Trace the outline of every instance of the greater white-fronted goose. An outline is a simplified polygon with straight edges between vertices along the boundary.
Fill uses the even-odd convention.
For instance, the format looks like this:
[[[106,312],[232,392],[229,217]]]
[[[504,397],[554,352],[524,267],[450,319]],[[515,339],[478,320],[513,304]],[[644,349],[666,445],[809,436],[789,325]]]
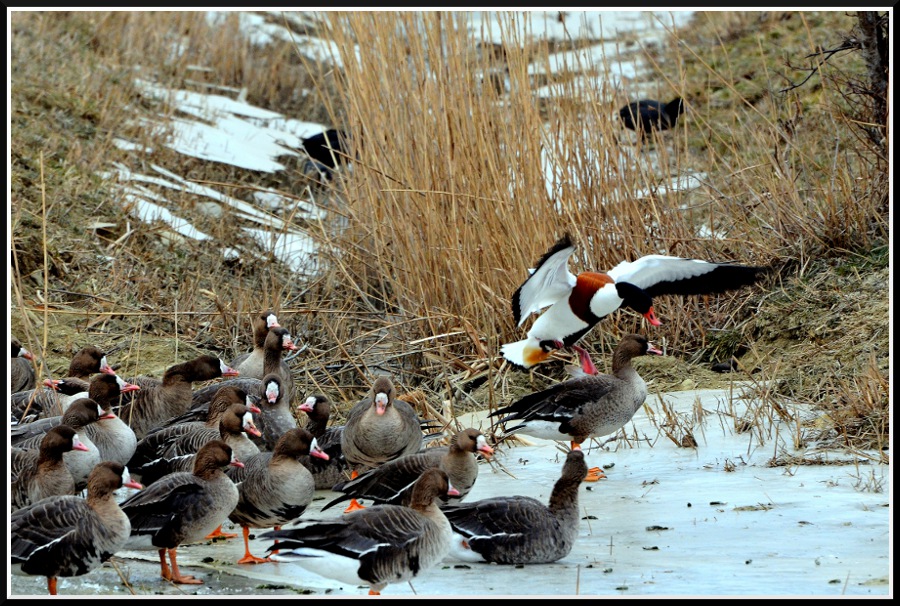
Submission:
[[[160,478],[176,471],[188,471],[192,469],[196,455],[205,444],[214,441],[222,441],[231,447],[235,457],[242,461],[246,458],[260,452],[255,443],[250,440],[247,434],[258,435],[252,413],[245,404],[237,403],[229,406],[227,410],[222,414],[216,427],[209,427],[205,425],[199,425],[175,437],[163,447],[162,451],[156,459],[137,467],[130,467],[143,484],[152,485]]]
[[[332,410],[331,400],[323,394],[313,394],[297,406],[298,410],[305,413],[307,417],[306,427],[316,438],[321,447],[326,450],[330,446],[335,445],[339,447],[344,426],[329,426]]]
[[[379,375],[368,394],[351,409],[341,437],[341,447],[343,455],[352,468],[351,479],[366,471],[392,459],[417,452],[425,446],[419,420],[414,409],[406,402],[397,398],[394,384],[388,375]],[[347,512],[361,506],[353,498]]]
[[[90,345],[81,348],[72,358],[65,378],[71,378],[80,379],[87,383],[93,375],[99,372],[110,374],[116,374],[115,371],[108,362],[107,355],[104,351],[94,346]]]
[[[293,391],[293,379],[287,365],[283,363],[283,352],[297,349],[289,332],[284,328],[279,326],[270,328],[266,338],[264,352],[264,376],[274,372],[282,378],[286,401],[290,402]],[[262,394],[262,378],[243,377],[227,380],[203,387],[194,391],[192,395],[191,409],[206,407],[215,394],[217,390],[226,385],[234,385],[251,394]]]
[[[423,446],[423,436],[415,410],[406,402],[397,398],[394,384],[389,376],[382,375],[377,377],[369,393],[350,410],[344,429],[341,433],[342,452],[350,464],[362,469],[374,468],[383,463],[403,455],[419,451]]]
[[[36,377],[34,367],[32,363],[34,356],[30,351],[23,347],[20,341],[15,338],[11,338],[11,350],[12,352],[10,364],[10,394],[33,389],[36,384]]]
[[[346,479],[351,470],[341,450],[341,434],[345,426],[329,426],[332,409],[331,400],[323,394],[316,394],[309,397],[298,406],[298,410],[306,413],[307,417],[306,427],[316,439],[319,446],[328,456],[327,460],[314,457],[307,457],[301,460],[312,473],[315,481],[316,490],[331,490],[334,485]]]
[[[128,462],[128,466],[132,473],[138,473],[143,466],[161,457],[170,444],[183,435],[209,428],[217,432],[220,420],[232,405],[243,403],[251,413],[259,414],[260,410],[255,404],[259,400],[254,396],[250,396],[235,386],[226,386],[218,391],[206,411],[191,410],[168,421],[159,428],[148,433],[145,437],[138,441],[134,454]],[[201,411],[204,416],[200,417]]]
[[[632,365],[633,358],[647,354],[662,355],[643,335],[625,334],[613,353],[612,374],[582,374],[528,395],[509,405],[492,412],[490,416],[504,415],[498,422],[521,421],[519,425],[506,429],[507,435],[517,431],[534,437],[571,442],[573,446],[579,445],[589,438],[596,438],[611,434],[627,424],[644,403],[648,392],[646,383]],[[604,477],[602,469],[593,468],[586,480],[591,481]]]
[[[412,486],[425,470],[438,467],[447,473],[451,483],[458,490],[458,495],[452,498],[441,498],[441,505],[463,500],[474,485],[478,475],[477,452],[489,457],[494,453],[483,434],[475,428],[467,428],[454,435],[449,445],[426,448],[418,452],[401,456],[366,472],[351,480],[341,482],[333,487],[333,491],[345,493],[324,506],[323,511],[340,502],[351,499],[370,499],[379,504],[408,504]]]
[[[137,439],[132,429],[119,418],[110,412],[114,405],[118,404],[121,394],[140,389],[135,385],[127,383],[117,375],[99,374],[90,379],[88,397],[93,400],[108,413],[95,423],[87,425],[84,432],[100,452],[101,460],[116,461],[125,465],[133,454],[137,443]],[[40,433],[45,433],[49,428],[59,424],[63,416],[59,415],[12,428],[13,440],[21,440]]]
[[[264,377],[265,341],[270,328],[280,327],[276,314],[271,310],[266,310],[253,316],[251,323],[253,343],[253,350],[249,353],[240,354],[232,360],[231,366],[240,372],[242,377],[262,379]],[[287,373],[290,369],[285,369]]]
[[[123,394],[127,394],[140,390],[139,386],[125,381],[117,375],[104,373],[91,377],[88,395],[108,413],[103,415],[100,420],[86,427],[86,434],[97,447],[103,461],[113,461],[126,465],[135,451],[138,439],[133,429],[120,418],[111,412],[115,404],[118,404]]]
[[[499,496],[466,503],[452,504],[442,508],[455,531],[450,555],[466,561],[494,562],[500,564],[535,564],[555,562],[569,554],[578,535],[579,518],[578,490],[588,471],[583,451],[577,447],[568,453],[559,479],[555,483],[547,505],[534,498],[526,496]]]
[[[171,418],[190,410],[193,393],[191,383],[225,377],[237,376],[237,372],[217,357],[210,355],[203,355],[189,361],[170,366],[164,373],[161,379],[145,376],[134,377],[128,382],[138,385],[141,389],[132,395],[129,402],[120,408],[117,415],[130,425],[139,439],[143,438],[147,433]]]
[[[566,233],[539,261],[530,276],[512,295],[512,312],[517,325],[521,326],[529,316],[549,306],[533,323],[524,340],[502,345],[501,352],[507,360],[523,368],[529,368],[548,359],[555,348],[571,347],[581,354],[585,372],[592,374],[596,372],[586,352],[575,344],[602,319],[622,307],[630,308],[641,314],[653,325],[660,325],[652,306],[652,297],[674,294],[686,295],[722,293],[755,283],[765,272],[765,268],[661,255],[646,255],[632,262],[624,261],[605,273],[586,271],[576,276],[568,270],[567,263],[576,248],[570,235]]]
[[[226,520],[237,504],[239,497],[238,489],[224,471],[227,466],[243,466],[242,462],[234,458],[231,447],[219,439],[205,444],[196,455],[192,472],[176,472],[166,476],[123,501],[121,507],[131,521],[131,535],[125,547],[143,549],[155,548],[159,554],[162,578],[180,584],[202,584],[202,580],[180,573],[177,562],[177,548],[181,545],[202,540]],[[165,560],[168,552],[171,569]]]
[[[441,562],[448,553],[451,545],[452,528],[438,505],[438,498],[457,493],[442,470],[432,468],[423,473],[414,485],[410,506],[378,505],[352,512],[335,519],[312,520],[298,527],[265,532],[262,537],[277,540],[267,549],[279,552],[270,556],[273,560],[294,562],[317,574],[351,584],[369,586],[369,595],[378,595],[388,584],[408,581]]]
[[[80,493],[87,485],[87,480],[94,467],[102,461],[100,452],[87,433],[88,426],[99,421],[103,417],[111,414],[104,410],[94,401],[89,398],[80,398],[69,406],[60,419],[60,425],[66,425],[75,430],[80,440],[87,450],[74,449],[63,454],[63,459],[75,483],[75,492]],[[35,435],[27,439],[14,444],[17,447],[24,450],[38,449],[45,435]]]
[[[129,478],[123,465],[107,461],[96,465],[87,479],[87,498],[66,495],[46,498],[14,512],[10,521],[10,538],[12,571],[17,574],[47,577],[49,595],[57,595],[57,578],[82,576],[95,569],[123,548],[130,535],[131,523],[119,506],[114,493],[123,486],[138,489],[143,487]]]
[[[262,379],[262,396],[260,400],[260,412],[257,418],[257,424],[262,436],[254,440],[262,450],[273,450],[276,443],[285,432],[298,427],[297,422],[290,408],[290,401],[286,396],[284,384],[280,375],[276,373],[270,373]]]
[[[58,495],[75,495],[75,482],[63,459],[65,453],[74,450],[87,450],[74,429],[64,424],[53,428],[42,438],[39,448],[26,450],[14,447],[10,450],[10,478],[11,510],[19,509],[46,497]]]
[[[278,528],[299,518],[311,502],[315,492],[314,478],[299,459],[310,456],[327,460],[328,456],[319,447],[315,438],[307,429],[295,427],[283,433],[271,451],[261,452],[241,460],[245,467],[228,469],[226,473],[237,484],[240,495],[238,503],[228,518],[242,527],[245,549],[245,556],[236,562],[240,564],[252,564],[272,561],[267,558],[259,558],[252,555],[249,546],[250,528]]]
[[[10,406],[13,416],[19,424],[46,417],[62,415],[70,403],[79,397],[85,397],[89,389],[90,377],[99,372],[116,374],[109,364],[105,353],[95,346],[85,346],[72,357],[66,377],[58,379],[45,379],[40,387],[12,394],[10,398]]]
[[[10,396],[10,412],[15,425],[23,425],[50,417],[62,415],[72,401],[85,396],[89,388],[89,384],[79,379],[45,379],[41,386],[33,389],[15,393]]]

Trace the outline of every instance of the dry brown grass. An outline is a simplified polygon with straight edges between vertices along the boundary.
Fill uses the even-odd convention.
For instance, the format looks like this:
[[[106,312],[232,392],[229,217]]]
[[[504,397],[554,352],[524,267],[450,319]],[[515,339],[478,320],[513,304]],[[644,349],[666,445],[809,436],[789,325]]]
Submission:
[[[581,245],[572,269],[608,269],[620,261],[655,252],[773,266],[777,273],[763,286],[713,298],[662,298],[656,305],[664,324],[650,336],[667,344],[668,355],[700,364],[749,351],[748,366],[761,366],[792,397],[820,404],[823,386],[798,367],[821,332],[817,313],[822,297],[852,303],[853,295],[830,282],[828,269],[887,272],[887,151],[859,134],[866,117],[846,84],[849,76],[864,72],[858,52],[832,57],[806,85],[779,93],[804,77],[805,57],[852,28],[855,19],[842,13],[700,13],[693,27],[659,47],[633,48],[653,66],[661,98],[689,98],[688,113],[673,132],[637,147],[614,117],[625,100],[600,79],[588,80],[582,100],[574,101],[579,69],[549,77],[529,73],[528,65],[548,65],[551,47],[520,39],[508,22],[500,25],[502,47],[472,45],[455,13],[330,13],[324,32],[312,30],[294,13],[263,16],[291,27],[295,37],[259,47],[238,35],[238,14],[215,27],[197,12],[16,12],[12,20],[11,328],[57,373],[73,352],[88,341],[119,350],[125,373],[157,372],[193,351],[219,352],[227,359],[249,347],[249,315],[260,308],[275,307],[308,349],[293,364],[301,386],[352,402],[377,372],[394,372],[404,387],[424,389],[436,410],[447,399],[457,408],[500,405],[514,394],[560,376],[561,364],[527,376],[509,370],[497,356],[500,343],[519,338],[508,299],[533,263],[564,230],[573,232]],[[246,256],[240,265],[224,261],[217,246],[169,237],[161,227],[136,224],[123,210],[123,201],[100,175],[115,161],[145,171],[148,160],[196,181],[217,184],[239,198],[265,185],[330,207],[332,223],[290,222],[317,238],[325,273],[306,283],[267,256]],[[138,127],[133,119],[171,111],[134,88],[135,75],[177,88],[238,96],[288,116],[334,124],[353,132],[356,162],[331,185],[322,187],[289,162],[289,170],[264,175],[185,158],[165,146],[167,136]],[[849,326],[836,316],[827,328],[850,355],[827,389],[848,411],[835,421],[847,435],[869,435],[888,427],[887,334],[861,322]],[[240,226],[240,217],[204,218],[191,195],[167,191],[168,203],[225,243]],[[622,332],[641,330],[640,319],[623,312],[605,320],[584,343],[595,352],[610,352]],[[345,69],[332,69],[297,52],[308,32],[331,37]],[[666,192],[661,185],[687,170],[704,174],[697,190]],[[535,102],[531,89],[551,81],[573,94],[558,102]],[[123,135],[155,151],[142,161],[112,144]],[[551,157],[564,177],[548,193],[541,154]],[[859,364],[850,343],[869,343],[875,362]],[[697,237],[700,224],[721,236]],[[888,298],[873,285],[876,304]]]

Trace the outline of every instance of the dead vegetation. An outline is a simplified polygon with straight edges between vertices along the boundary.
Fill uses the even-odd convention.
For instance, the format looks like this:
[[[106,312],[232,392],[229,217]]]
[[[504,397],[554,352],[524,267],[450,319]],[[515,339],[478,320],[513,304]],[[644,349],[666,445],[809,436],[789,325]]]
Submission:
[[[579,235],[578,269],[609,269],[620,260],[654,252],[772,266],[772,276],[761,286],[720,297],[663,298],[656,306],[664,325],[648,331],[633,314],[619,311],[584,341],[601,362],[623,332],[644,331],[668,353],[639,367],[654,390],[723,386],[736,379],[753,381],[773,412],[789,400],[819,407],[835,438],[852,448],[887,448],[889,421],[888,141],[878,140],[877,61],[856,51],[825,57],[821,51],[858,36],[855,14],[824,12],[698,13],[692,26],[661,45],[638,46],[632,53],[650,64],[659,97],[686,96],[689,113],[667,137],[636,146],[613,117],[627,98],[594,79],[581,97],[575,94],[578,70],[553,76],[565,94],[536,104],[530,90],[549,81],[528,66],[548,64],[549,46],[529,44],[509,22],[499,25],[504,44],[473,46],[455,13],[333,13],[319,26],[293,13],[256,15],[288,27],[293,36],[261,45],[240,36],[237,13],[218,23],[193,12],[14,12],[12,16],[11,223],[11,332],[39,354],[42,377],[64,372],[73,353],[88,342],[112,350],[123,374],[159,374],[169,365],[203,351],[229,358],[249,349],[250,313],[273,306],[306,349],[292,363],[298,385],[352,403],[367,389],[374,372],[391,372],[429,414],[498,407],[564,376],[565,359],[528,374],[510,368],[498,357],[499,345],[520,335],[509,311],[509,297],[536,259],[565,229]],[[175,88],[235,96],[288,116],[337,125],[355,134],[355,166],[329,185],[317,182],[295,161],[271,174],[183,157],[166,146],[166,133],[138,126],[171,110],[136,87],[136,76]],[[285,210],[271,215],[315,237],[323,273],[306,281],[261,251],[232,261],[220,252],[239,232],[240,216],[206,217],[191,194],[167,190],[167,201],[214,238],[210,243],[175,237],[161,226],[138,223],[106,174],[116,161],[139,172],[153,162],[197,183],[213,184],[244,200],[261,186],[283,191],[331,211],[326,222],[306,222]],[[305,34],[332,39],[343,69],[304,56]],[[667,187],[672,175],[695,174],[702,186],[687,191]],[[153,152],[139,157],[113,143],[121,136]],[[708,368],[736,356],[738,372],[721,375]],[[807,83],[782,91],[806,76],[804,60],[818,61]],[[551,191],[545,184],[545,156],[558,176]]]

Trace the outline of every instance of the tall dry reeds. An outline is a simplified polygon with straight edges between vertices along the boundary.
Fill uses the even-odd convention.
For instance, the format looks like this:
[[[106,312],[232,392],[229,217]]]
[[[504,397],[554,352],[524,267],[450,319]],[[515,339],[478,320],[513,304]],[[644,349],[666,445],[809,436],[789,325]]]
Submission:
[[[492,350],[516,334],[510,311],[510,294],[527,276],[527,269],[565,230],[573,233],[581,245],[576,262],[580,268],[602,269],[652,252],[709,257],[716,250],[694,236],[694,213],[681,211],[682,196],[637,195],[682,169],[676,153],[665,158],[672,164],[655,172],[619,150],[622,127],[614,119],[619,102],[599,79],[590,79],[581,101],[574,93],[575,72],[558,85],[571,94],[570,103],[540,105],[535,100],[533,66],[547,64],[548,49],[522,38],[520,17],[508,16],[493,33],[502,39],[502,60],[498,60],[491,45],[474,45],[468,33],[465,15],[452,13],[331,13],[330,30],[344,68],[335,83],[346,113],[343,124],[351,134],[358,160],[344,182],[347,224],[336,241],[349,282],[367,285],[395,314],[418,319],[421,336],[465,332],[464,325],[471,324]],[[738,246],[746,263],[759,260],[752,246]],[[471,345],[467,336],[443,341]]]

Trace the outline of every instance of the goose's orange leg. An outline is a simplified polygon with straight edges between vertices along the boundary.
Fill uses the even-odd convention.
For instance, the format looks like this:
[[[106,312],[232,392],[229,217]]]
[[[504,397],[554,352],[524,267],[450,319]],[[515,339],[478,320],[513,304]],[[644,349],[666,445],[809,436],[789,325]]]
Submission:
[[[57,595],[57,577],[48,577],[47,579],[48,587],[48,591],[50,595]]]
[[[245,547],[245,556],[237,561],[237,564],[254,564],[272,562],[273,560],[266,558],[259,558],[252,555],[249,548],[249,538],[250,530],[248,526],[242,526],[242,529]]]
[[[601,467],[593,467],[588,470],[588,472],[583,481],[588,482],[593,482],[598,481],[607,477]],[[573,441],[571,443],[571,447],[574,451],[576,449],[580,450],[581,448],[579,443]]]
[[[171,580],[172,576],[171,571],[166,560],[166,549],[159,549],[158,551],[160,559],[161,569],[161,577],[166,580]]]
[[[224,538],[228,539],[235,538],[239,535],[238,534],[232,533],[227,533],[223,532],[221,523],[216,529],[205,537],[207,539]]]
[[[202,580],[196,578],[191,575],[183,576],[180,572],[177,564],[176,553],[176,547],[168,550],[170,561],[171,559],[172,576],[171,581],[178,584],[203,584]]]
[[[350,504],[344,511],[344,513],[348,513],[357,510],[366,509],[354,498],[352,498]],[[357,478],[359,474],[357,470],[353,470],[351,473],[351,480]]]

